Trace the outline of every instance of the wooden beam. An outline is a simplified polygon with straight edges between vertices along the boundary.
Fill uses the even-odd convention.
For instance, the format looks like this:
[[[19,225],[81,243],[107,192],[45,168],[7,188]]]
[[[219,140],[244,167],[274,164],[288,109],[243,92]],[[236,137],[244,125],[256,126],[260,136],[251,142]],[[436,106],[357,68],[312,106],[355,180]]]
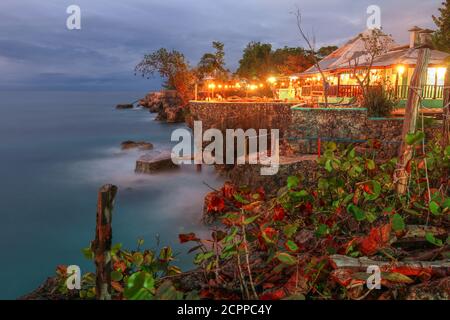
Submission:
[[[409,174],[406,170],[406,166],[412,158],[414,148],[406,143],[406,137],[408,134],[416,132],[416,125],[418,112],[424,83],[425,83],[430,56],[430,48],[421,48],[419,51],[416,65],[408,91],[408,97],[405,109],[405,117],[402,132],[402,142],[399,151],[399,160],[396,173],[395,175],[396,187],[397,192],[402,195],[406,194],[408,182]]]
[[[449,66],[447,69],[444,86],[443,101],[443,128],[442,147],[444,148],[449,145],[450,145],[450,129],[449,131],[450,119],[450,68]]]
[[[111,254],[110,254],[112,238],[112,214],[115,197],[118,189],[116,186],[108,184],[101,187],[98,193],[98,197],[96,223],[96,237],[92,244],[92,248],[94,253],[94,257],[96,268],[96,298],[99,300],[111,300]]]

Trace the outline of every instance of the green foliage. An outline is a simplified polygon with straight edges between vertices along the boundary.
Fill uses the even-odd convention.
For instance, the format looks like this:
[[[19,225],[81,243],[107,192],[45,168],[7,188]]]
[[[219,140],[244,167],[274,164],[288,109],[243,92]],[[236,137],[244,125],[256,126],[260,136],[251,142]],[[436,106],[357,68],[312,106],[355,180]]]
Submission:
[[[175,89],[185,103],[192,98],[193,87],[195,82],[195,76],[183,54],[175,50],[169,51],[164,48],[162,48],[152,53],[146,54],[141,62],[136,65],[135,70],[135,74],[138,73],[144,77],[148,77],[156,73],[157,73],[165,80],[164,87],[167,89]]]
[[[433,20],[438,29],[434,35],[434,43],[438,50],[444,51],[450,53],[450,0],[445,0],[445,2],[442,2],[442,6],[439,10],[439,16],[432,16]]]
[[[321,47],[316,53],[312,54],[303,48],[299,47],[286,47],[273,50],[272,45],[267,43],[255,42],[250,42],[244,50],[243,55],[239,62],[239,66],[236,73],[240,77],[253,80],[254,79],[265,81],[268,76],[276,74],[289,75],[303,72],[314,64],[314,54],[319,60],[338,48],[334,46]]]
[[[198,64],[197,69],[198,78],[202,79],[207,76],[213,77],[219,80],[227,80],[229,76],[229,72],[225,66],[225,59],[224,44],[220,42],[214,41],[211,46],[216,50],[214,53],[205,53],[200,60]]]
[[[369,116],[374,117],[385,117],[389,116],[398,104],[398,100],[395,99],[395,95],[393,93],[381,86],[379,87],[369,87],[366,92],[362,105],[363,107],[368,109]]]

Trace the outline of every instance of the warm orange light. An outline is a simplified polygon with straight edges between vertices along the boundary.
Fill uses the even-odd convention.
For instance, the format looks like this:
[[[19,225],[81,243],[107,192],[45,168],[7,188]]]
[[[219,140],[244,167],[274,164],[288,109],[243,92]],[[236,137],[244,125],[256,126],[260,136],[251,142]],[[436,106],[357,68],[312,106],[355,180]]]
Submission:
[[[267,80],[269,83],[273,84],[278,80],[274,77],[269,77]]]
[[[261,89],[264,85],[261,83],[260,85],[259,83],[259,86]]]
[[[222,86],[221,83],[220,85],[219,83],[218,88],[220,88],[221,90]]]
[[[242,86],[238,83],[236,83],[235,86],[236,88],[240,88]]]
[[[402,75],[405,71],[405,67],[401,65],[397,67],[397,70],[398,74]]]
[[[444,78],[445,75],[447,71],[447,69],[443,67],[439,68],[437,68],[437,74],[439,78]]]

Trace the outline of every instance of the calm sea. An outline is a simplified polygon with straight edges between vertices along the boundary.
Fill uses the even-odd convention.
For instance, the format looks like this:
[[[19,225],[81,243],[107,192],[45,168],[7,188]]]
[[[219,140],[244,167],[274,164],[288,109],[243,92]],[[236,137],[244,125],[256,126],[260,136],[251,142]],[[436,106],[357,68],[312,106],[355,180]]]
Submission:
[[[118,103],[134,101],[146,93],[118,92],[0,92],[0,291],[0,298],[14,299],[32,290],[53,274],[56,266],[60,264],[78,264],[84,272],[93,270],[92,262],[85,260],[81,252],[94,237],[97,190],[104,183],[113,183],[119,187],[113,219],[113,243],[119,242],[128,248],[135,248],[137,239],[143,236],[146,247],[157,248],[159,239],[159,246],[172,245],[179,255],[177,264],[184,269],[190,269],[192,257],[186,254],[189,246],[178,244],[178,234],[191,231],[205,234],[207,230],[200,223],[204,195],[209,191],[203,182],[218,187],[222,182],[211,169],[205,168],[200,174],[192,167],[186,167],[174,172],[151,175],[134,174],[135,160],[143,153],[136,151],[121,152],[120,143],[125,140],[145,140],[153,143],[156,149],[171,148],[170,133],[183,124],[170,125],[154,121],[155,116],[144,110],[137,109],[120,111],[113,108]]]

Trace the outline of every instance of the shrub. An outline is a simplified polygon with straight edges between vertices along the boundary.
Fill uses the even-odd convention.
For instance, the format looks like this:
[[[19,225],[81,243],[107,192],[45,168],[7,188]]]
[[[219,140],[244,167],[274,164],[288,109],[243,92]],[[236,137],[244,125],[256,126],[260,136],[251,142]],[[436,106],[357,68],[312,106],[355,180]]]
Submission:
[[[383,87],[372,87],[368,89],[366,94],[363,100],[363,107],[367,108],[369,116],[374,117],[384,117],[389,116],[394,109],[398,102],[394,95],[392,91],[384,89]]]

